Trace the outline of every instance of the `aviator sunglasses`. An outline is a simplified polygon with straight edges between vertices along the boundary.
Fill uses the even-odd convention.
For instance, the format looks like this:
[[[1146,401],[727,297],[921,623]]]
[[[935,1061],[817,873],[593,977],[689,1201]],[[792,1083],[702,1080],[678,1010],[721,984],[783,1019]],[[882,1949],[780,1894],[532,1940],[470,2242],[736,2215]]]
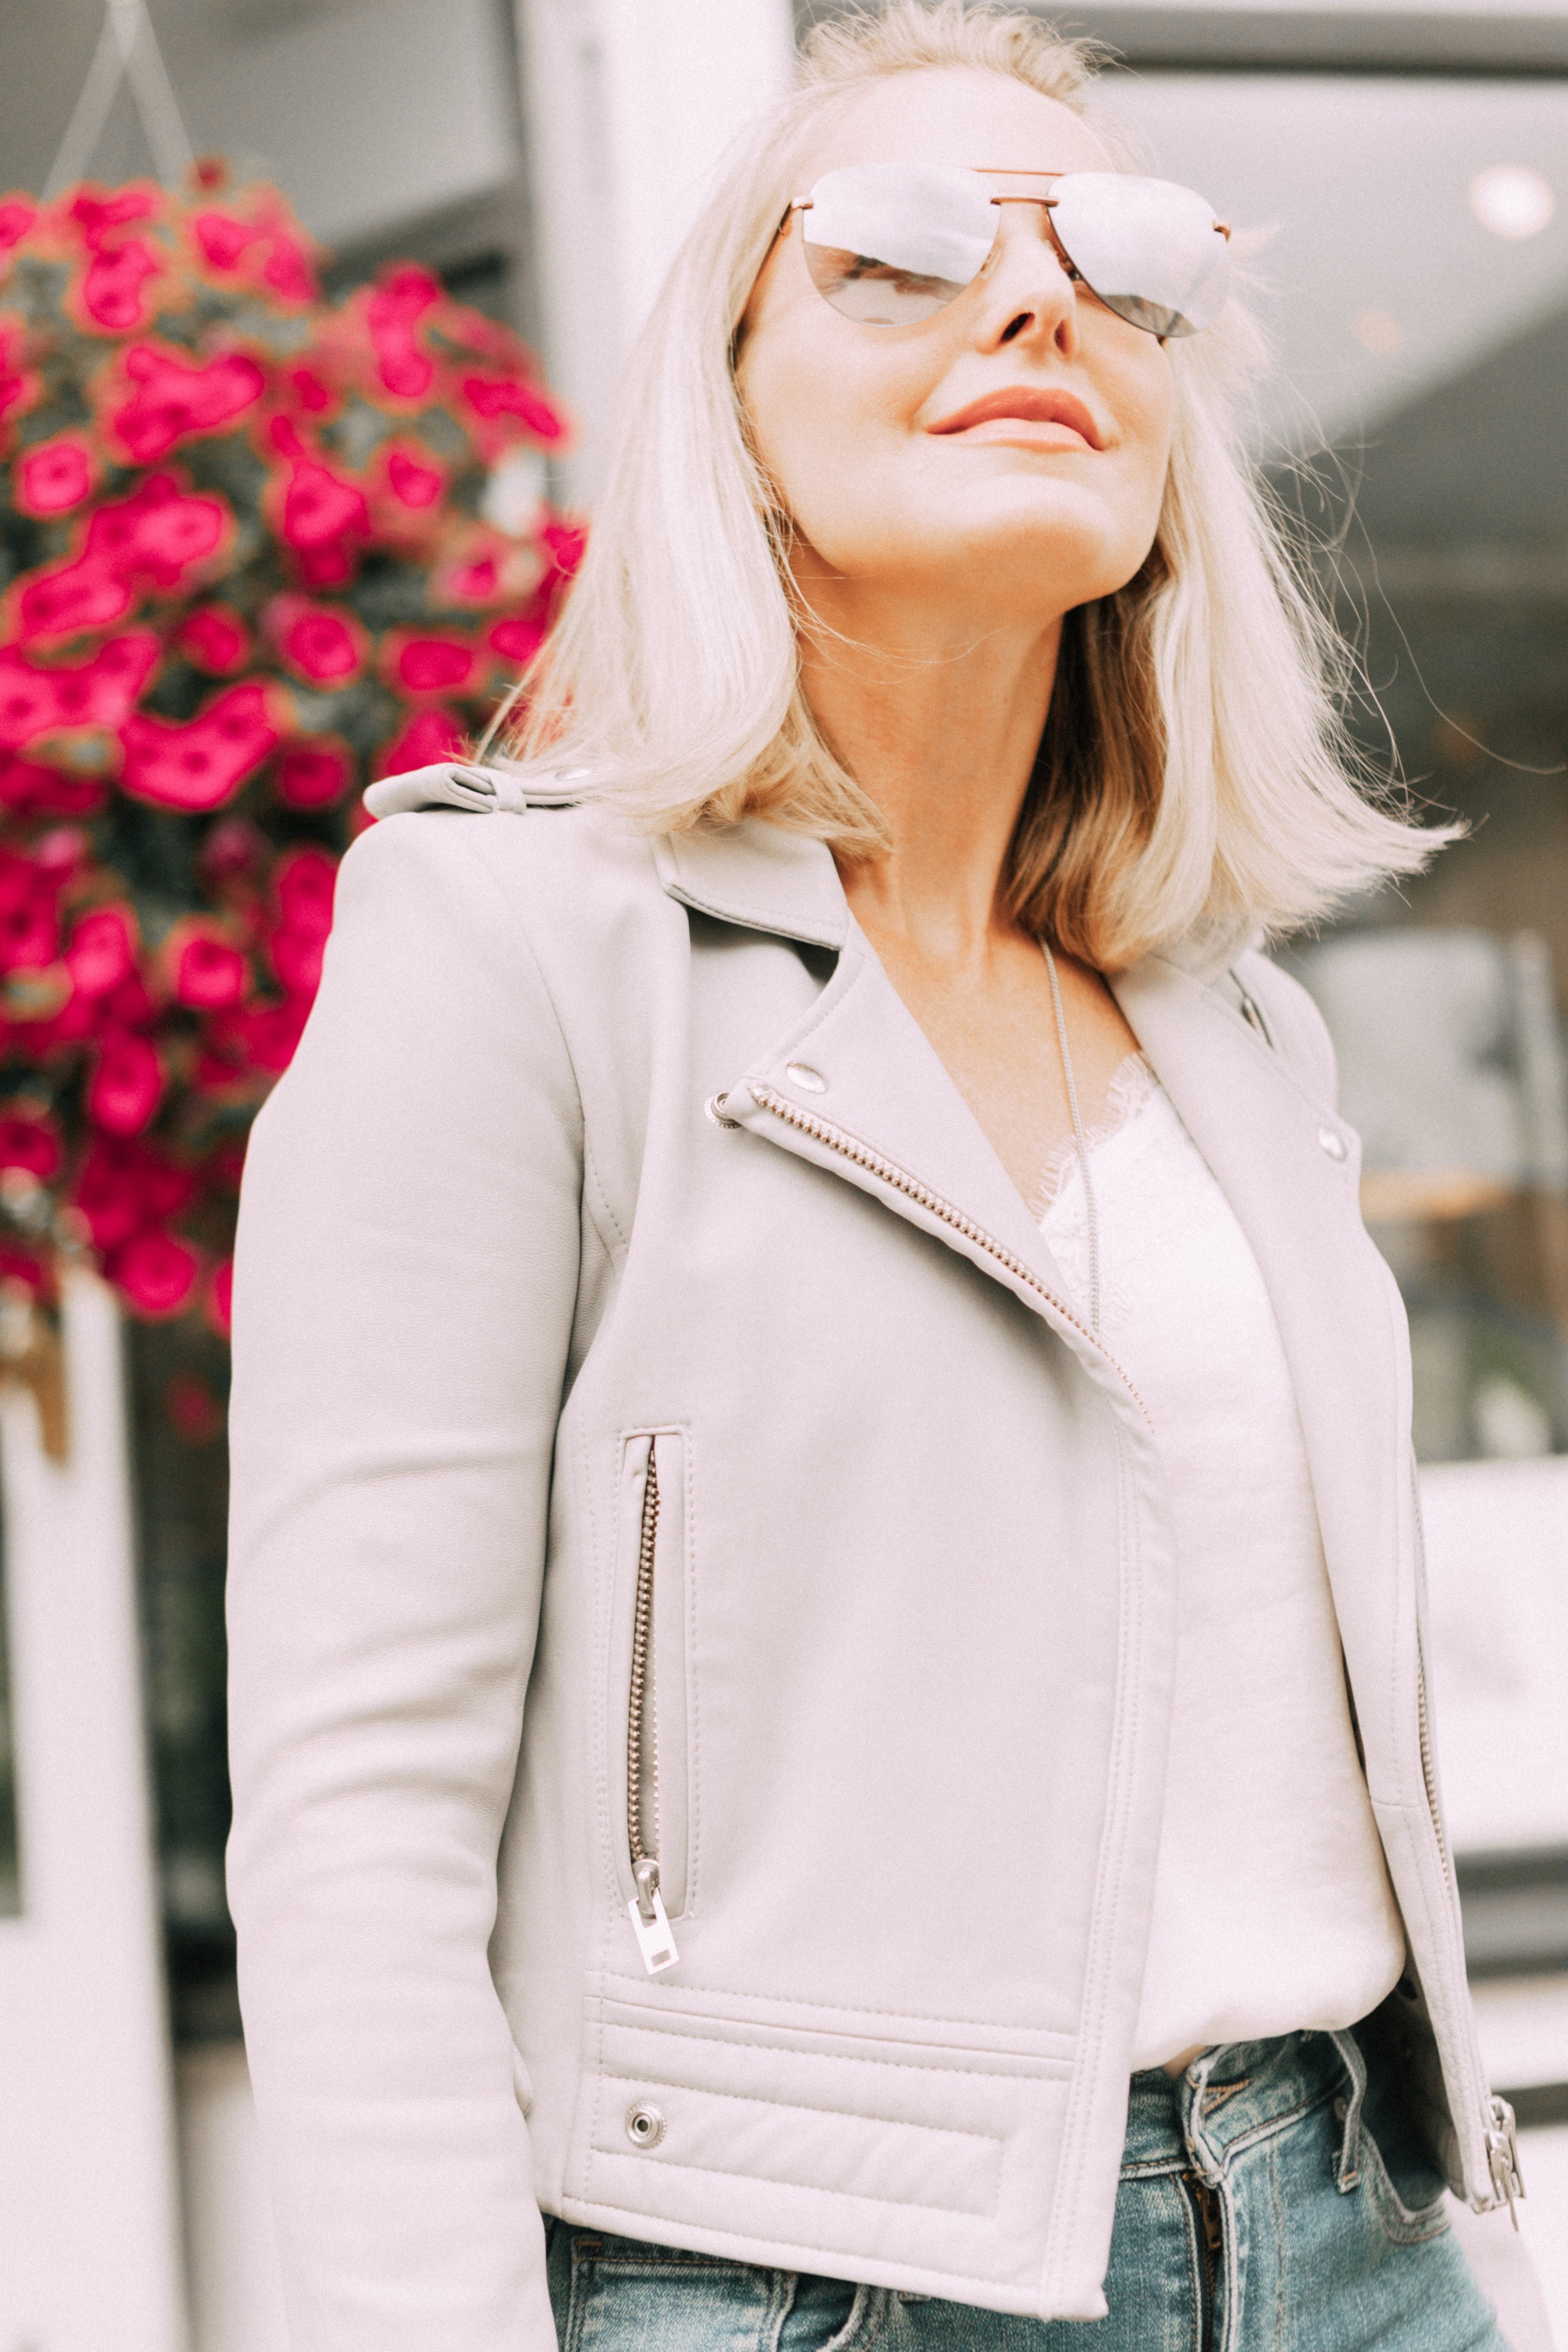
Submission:
[[[1195,334],[1213,322],[1227,288],[1229,228],[1194,192],[1162,180],[1112,173],[1002,172],[911,163],[847,165],[826,173],[786,210],[780,235],[800,213],[805,258],[816,287],[836,311],[864,324],[902,326],[924,320],[945,308],[982,275],[1000,236],[997,206],[1022,202],[1043,206],[1049,238],[1067,271],[1119,318],[1161,339]],[[1048,180],[1048,194],[992,194],[987,183],[996,178]]]

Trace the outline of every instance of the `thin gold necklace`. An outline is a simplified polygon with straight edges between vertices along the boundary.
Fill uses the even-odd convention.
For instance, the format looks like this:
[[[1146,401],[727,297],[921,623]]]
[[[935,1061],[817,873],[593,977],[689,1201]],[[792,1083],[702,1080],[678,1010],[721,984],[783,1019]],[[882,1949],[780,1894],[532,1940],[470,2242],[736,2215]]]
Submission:
[[[1090,1330],[1097,1339],[1100,1336],[1100,1269],[1098,1213],[1090,1169],[1089,1147],[1082,1121],[1057,964],[1050,944],[1043,939],[1040,942],[1048,972],[1061,1063],[1085,1199],[1089,1269],[1089,1304]]]

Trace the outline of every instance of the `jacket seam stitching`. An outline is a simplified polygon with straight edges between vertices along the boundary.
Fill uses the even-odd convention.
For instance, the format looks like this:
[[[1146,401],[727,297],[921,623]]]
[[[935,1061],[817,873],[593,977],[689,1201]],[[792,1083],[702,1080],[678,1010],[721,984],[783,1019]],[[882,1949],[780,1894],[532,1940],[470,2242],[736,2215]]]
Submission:
[[[792,2002],[782,1997],[769,1996],[773,2007],[805,2009],[822,2015],[887,2020],[911,2024],[930,2024],[984,2032],[998,2030],[994,2020],[979,2021],[916,2012],[842,2008],[830,2004]],[[646,2012],[650,2019],[691,2014],[700,2021],[751,2027],[760,2024],[767,2030],[851,2035],[847,2028],[775,2025],[770,2020],[749,2018],[731,2020],[713,2016],[710,2011],[661,2011]],[[1073,2046],[1062,2053],[1006,2051],[990,2053],[1010,2058],[1021,2056],[1065,2067],[1072,2065],[1079,2036],[1076,2032],[1039,2029]],[[700,1990],[710,1997],[754,2000],[760,1997],[752,1990],[709,1985]],[[623,1985],[640,1995],[645,1989],[642,1979],[608,1968],[604,1972],[606,1984]],[[589,1997],[637,2009],[642,2005],[614,1991],[600,1991]],[[648,2030],[666,2030],[660,2022]]]
[[[804,2189],[808,2194],[831,2196],[835,2201],[889,2208],[914,2217],[927,2213],[945,2214],[965,2221],[985,2222],[994,2221],[994,2208],[977,2211],[971,2208],[936,2204],[922,2200],[917,2204],[903,2197],[879,2197],[870,2192],[837,2189],[826,2191],[806,2183],[779,2180],[773,2176],[742,2171],[715,2164],[700,2165],[668,2158],[658,2159],[658,2169],[727,2180],[741,2180],[758,2187]],[[619,2150],[595,2148],[593,2153],[620,2162]],[[628,2153],[627,2161],[637,2160]]]
[[[843,2260],[843,2246],[823,2244],[807,2236],[796,2239],[774,2238],[757,2232],[707,2228],[704,2223],[704,2234],[711,2240],[741,2246],[762,2244],[785,2251],[795,2249]],[[922,2275],[935,2276],[994,2291],[998,2282],[993,2275],[956,2270],[925,2258],[911,2266]],[[628,2216],[646,2225],[652,2217],[644,2209],[603,2197],[585,2197],[579,2201],[611,2213]],[[964,2221],[985,2223],[990,2217],[969,2213],[961,2209],[921,2207],[894,2203],[894,2209],[917,2220],[921,2212],[947,2212]],[[854,2192],[804,2189],[801,2194],[831,2195],[836,2201],[861,2201],[880,2205],[893,2200],[858,2198]],[[754,2176],[729,2174],[710,2168],[683,2167],[681,2170],[694,2173],[714,2169],[714,2178],[749,2179]],[[791,2183],[756,2184],[795,2188]],[[742,2255],[740,2259],[755,2262],[754,2255]],[[636,2161],[629,2149],[626,2161]],[[617,2152],[610,2161],[621,2161]]]
[[[994,2070],[942,2065],[877,2055],[849,2057],[786,2048],[784,2054],[807,2058],[822,2056],[834,2064],[868,2064],[932,2074],[946,2078],[1011,2082],[1070,2079],[1066,2071],[1068,2062],[1053,2062],[1064,2071],[1050,2076],[997,2074]],[[669,2038],[732,2051],[747,2051],[760,2046],[730,2041],[721,2035],[682,2034]],[[839,2108],[806,2111],[857,2116],[871,2123],[886,2119],[863,2115],[851,2105]],[[639,2029],[602,2018],[603,2030],[634,2032]],[[758,2103],[770,2105],[781,2103],[764,2100]],[[767,2052],[779,2045],[760,2045]],[[658,2079],[650,2074],[647,2080]]]
[[[624,2074],[612,2070],[606,2073],[605,2081],[620,2084],[629,2090],[641,2090],[649,2085],[679,2095],[757,2106],[772,2114],[804,2116],[828,2121],[849,2119],[894,2129],[975,2140],[1003,2153],[1007,2141],[996,2133],[971,2130],[953,2125],[923,2123],[911,2118],[868,2115],[859,2108],[841,2105],[829,2106],[717,2089],[710,2086],[670,2083],[648,2073]],[[673,2158],[659,2158],[658,2162],[680,2161]],[[618,2148],[600,2152],[620,2155]]]

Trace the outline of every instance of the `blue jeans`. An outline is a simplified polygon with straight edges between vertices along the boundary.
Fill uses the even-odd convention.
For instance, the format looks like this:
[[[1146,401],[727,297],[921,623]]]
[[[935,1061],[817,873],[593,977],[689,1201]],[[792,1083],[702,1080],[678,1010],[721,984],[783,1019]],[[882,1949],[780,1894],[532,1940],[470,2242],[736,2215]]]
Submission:
[[[1448,2226],[1439,2180],[1404,2126],[1388,2080],[1367,2064],[1352,2034],[1305,2033],[1208,2052],[1175,2084],[1157,2070],[1134,2075],[1106,2289],[1110,2315],[1098,2322],[1040,2322],[944,2301],[662,2247],[548,2221],[550,2286],[563,2352],[1508,2352]]]

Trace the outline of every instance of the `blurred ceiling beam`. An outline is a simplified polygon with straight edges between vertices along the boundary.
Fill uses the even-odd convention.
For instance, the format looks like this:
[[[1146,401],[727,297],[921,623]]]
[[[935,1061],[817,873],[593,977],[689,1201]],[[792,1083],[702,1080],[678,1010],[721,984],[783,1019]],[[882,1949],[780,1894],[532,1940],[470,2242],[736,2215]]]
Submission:
[[[1521,79],[1568,77],[1568,13],[1320,7],[1138,5],[1111,0],[1055,5],[1026,0],[1033,12],[1070,36],[1093,37],[1113,51],[1118,65],[1142,72],[1248,72]],[[813,24],[850,10],[855,0],[796,0],[796,30],[803,35]]]

